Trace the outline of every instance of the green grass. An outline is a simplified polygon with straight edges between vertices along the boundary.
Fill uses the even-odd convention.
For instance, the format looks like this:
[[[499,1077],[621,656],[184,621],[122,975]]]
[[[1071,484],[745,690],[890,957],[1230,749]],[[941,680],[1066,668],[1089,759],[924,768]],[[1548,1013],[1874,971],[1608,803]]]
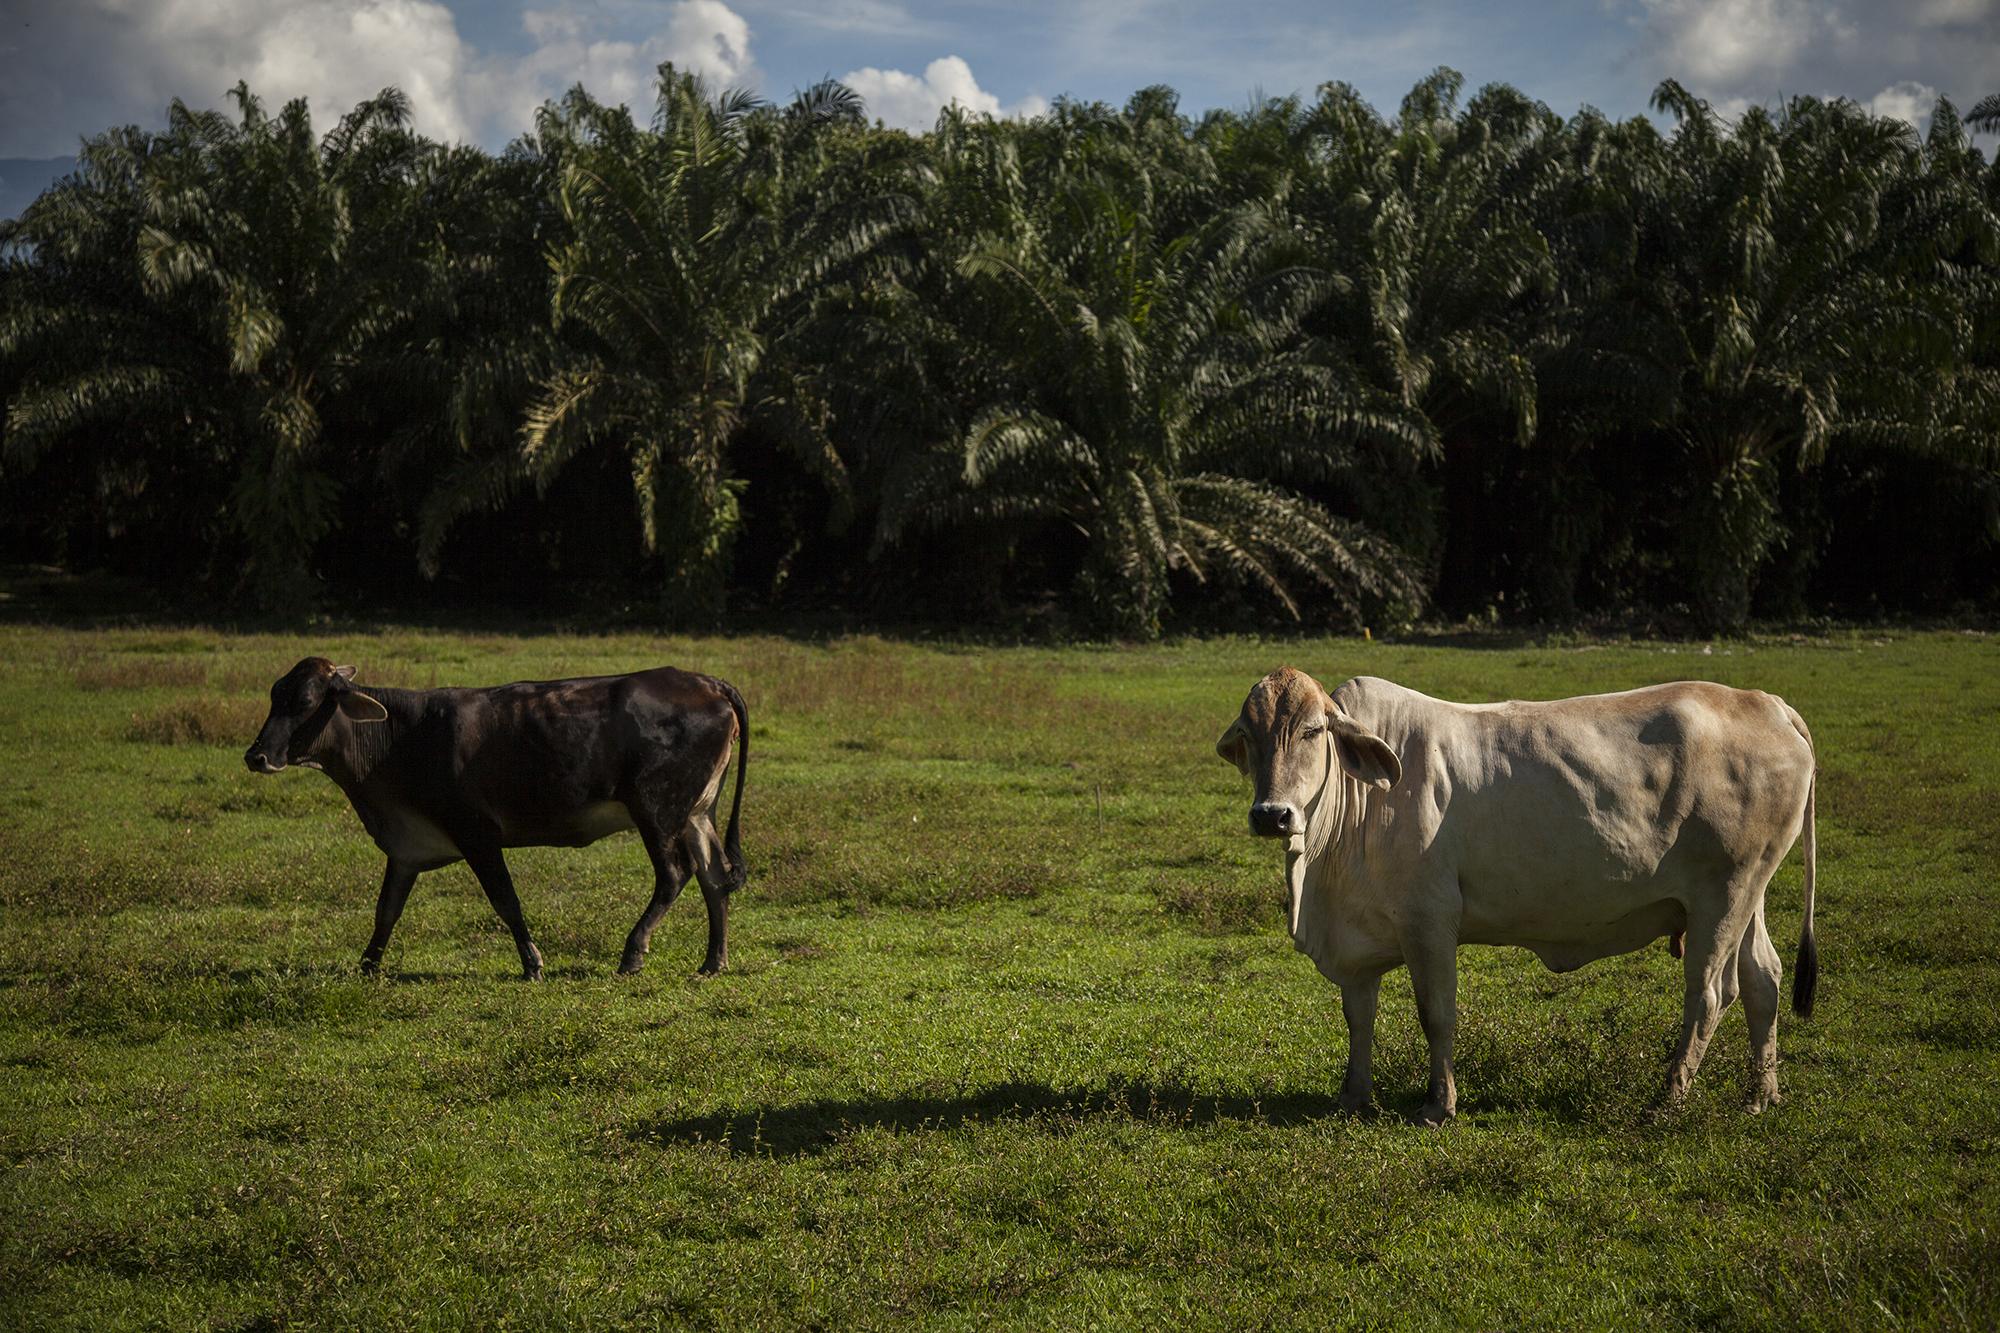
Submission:
[[[2000,640],[1950,633],[1734,643],[1459,648],[1234,640],[1130,650],[959,650],[883,642],[478,636],[395,630],[306,641],[195,630],[1,629],[0,652],[0,1327],[854,1326],[1797,1325],[1992,1327],[2000,1317],[2000,903]],[[1746,1118],[1743,1018],[1729,1014],[1684,1113],[1651,1110],[1679,1019],[1678,967],[1659,946],[1557,978],[1520,950],[1461,951],[1460,1121],[1440,1132],[1340,1116],[1332,1101],[1345,1051],[1336,993],[1283,938],[1278,855],[1243,832],[1244,784],[1211,750],[1251,682],[1284,660],[1333,682],[1367,671],[1452,699],[1547,697],[1695,676],[1778,691],[1807,716],[1822,755],[1819,1016],[1781,1024],[1783,1106]],[[643,976],[612,974],[650,879],[633,838],[511,856],[549,976],[523,987],[508,937],[461,866],[422,878],[377,981],[357,975],[381,862],[331,782],[305,771],[259,780],[240,765],[269,683],[308,648],[354,662],[381,683],[483,683],[679,662],[731,678],[749,698],[755,737],[743,826],[752,879],[735,901],[730,973],[699,982],[703,911],[691,893],[661,926]],[[1391,1113],[1420,1104],[1426,1067],[1405,979],[1385,985],[1376,1078]],[[1796,854],[1772,886],[1772,930],[1790,967],[1801,903]]]

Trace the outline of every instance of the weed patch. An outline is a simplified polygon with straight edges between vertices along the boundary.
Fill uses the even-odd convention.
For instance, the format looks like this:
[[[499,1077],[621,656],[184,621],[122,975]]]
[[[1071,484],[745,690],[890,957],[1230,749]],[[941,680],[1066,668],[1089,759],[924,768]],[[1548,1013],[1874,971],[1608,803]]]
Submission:
[[[124,735],[129,741],[155,745],[195,745],[247,747],[263,723],[267,710],[261,702],[241,699],[196,698],[184,700],[153,710],[133,714]]]
[[[1237,875],[1226,878],[1212,873],[1199,875],[1181,874],[1158,874],[1149,882],[1161,910],[1172,923],[1205,935],[1226,935],[1285,926],[1281,886],[1276,875],[1265,875],[1259,880]]]
[[[87,692],[198,687],[206,682],[207,668],[204,662],[180,658],[126,659],[95,660],[78,666],[71,675],[76,688]]]

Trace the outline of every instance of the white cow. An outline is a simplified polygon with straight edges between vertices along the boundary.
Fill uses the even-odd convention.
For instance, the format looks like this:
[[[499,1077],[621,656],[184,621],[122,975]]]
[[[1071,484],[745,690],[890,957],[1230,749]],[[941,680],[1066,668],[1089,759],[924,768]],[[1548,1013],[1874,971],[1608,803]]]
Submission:
[[[1378,678],[1356,677],[1329,694],[1307,674],[1282,667],[1255,685],[1216,751],[1255,781],[1252,832],[1286,840],[1288,915],[1293,943],[1340,989],[1351,1049],[1340,1104],[1352,1111],[1372,1104],[1370,1057],[1381,975],[1400,963],[1408,965],[1432,1061],[1428,1097],[1418,1119],[1435,1124],[1455,1115],[1456,947],[1462,943],[1523,945],[1559,973],[1685,930],[1685,1020],[1666,1086],[1670,1103],[1683,1098],[1722,1013],[1741,991],[1751,1033],[1752,1112],[1778,1100],[1776,1034],[1781,967],[1763,919],[1767,883],[1804,830],[1804,917],[1792,1004],[1809,1017],[1818,968],[1813,935],[1815,755],[1809,733],[1798,713],[1775,695],[1695,681],[1558,701],[1465,705],[1437,700]]]

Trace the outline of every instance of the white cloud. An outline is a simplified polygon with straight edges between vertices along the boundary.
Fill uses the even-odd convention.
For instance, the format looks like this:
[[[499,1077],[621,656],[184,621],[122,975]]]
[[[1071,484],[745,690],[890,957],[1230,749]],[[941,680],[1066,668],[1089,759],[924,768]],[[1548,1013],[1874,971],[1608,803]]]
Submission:
[[[586,25],[583,14],[578,10],[567,8],[551,9],[523,9],[522,26],[537,46],[582,38]]]
[[[603,12],[576,3],[523,12],[523,25],[536,47],[525,56],[484,59],[469,79],[467,97],[488,138],[501,138],[527,130],[537,107],[580,82],[602,103],[630,105],[642,120],[652,107],[657,66],[670,60],[677,68],[698,74],[719,87],[747,86],[756,77],[748,23],[720,0],[677,0],[668,7],[666,23],[651,35],[638,40],[617,39],[605,33]]]
[[[943,107],[956,104],[975,114],[1032,116],[1046,109],[1046,101],[1032,96],[1004,111],[1000,99],[979,86],[967,62],[954,54],[930,61],[921,76],[894,69],[867,67],[849,72],[839,80],[862,97],[870,115],[891,126],[917,132],[931,129]]]
[[[429,0],[354,0],[350,3],[277,7],[236,0],[168,0],[163,5],[123,0],[144,16],[154,43],[172,46],[179,66],[197,78],[210,67],[220,79],[243,78],[253,91],[274,102],[304,95],[323,123],[392,83],[410,97],[413,121],[427,133],[452,140],[469,137],[473,129],[458,98],[465,57],[450,10]],[[185,19],[211,19],[204,31]]]
[[[673,14],[657,47],[679,64],[708,76],[732,81],[745,79],[753,67],[750,52],[750,32],[747,22],[719,0],[682,0],[673,7]]]
[[[1928,124],[1938,97],[1937,89],[1910,79],[1886,87],[1867,102],[1868,109],[1876,116],[1900,119],[1909,123],[1921,132]]]
[[[1936,98],[1943,93],[1962,109],[2000,88],[2000,0],[1839,0],[1834,5],[1808,0],[1626,0],[1642,38],[1628,62],[1638,79],[1677,78],[1721,111],[1799,94],[1852,98],[1880,115],[1894,116],[1924,128]]]
[[[1916,7],[1916,15],[1920,23],[1929,26],[1962,26],[1984,23],[1996,17],[1996,0],[1925,0]]]
[[[668,60],[724,86],[749,84],[755,77],[749,24],[722,0],[673,0],[641,6],[609,6],[570,0],[522,14],[533,49],[521,56],[485,55],[462,39],[451,10],[438,0],[33,0],[33,49],[19,35],[29,24],[0,32],[0,156],[48,157],[74,151],[78,137],[124,121],[157,126],[175,96],[195,106],[217,106],[240,78],[272,109],[291,98],[307,97],[319,127],[391,84],[409,95],[415,127],[442,139],[497,142],[529,128],[535,107],[581,80],[600,100],[650,110],[656,65]],[[640,22],[651,29],[632,36],[623,31]]]
[[[161,124],[167,104],[177,96],[196,106],[215,106],[240,78],[272,108],[293,97],[307,97],[322,120],[394,84],[409,95],[417,121],[430,133],[457,138],[471,131],[457,92],[465,57],[450,10],[434,0],[358,0],[302,5],[263,0],[32,0],[32,21],[9,25],[11,42],[0,46],[0,155],[44,156],[74,152],[78,137],[120,122]],[[19,44],[31,32],[34,48]]]
[[[1669,72],[1695,86],[1733,86],[1750,77],[1783,72],[1815,41],[1842,31],[1839,12],[1806,0],[1642,0],[1648,32],[1663,47],[1664,63]]]

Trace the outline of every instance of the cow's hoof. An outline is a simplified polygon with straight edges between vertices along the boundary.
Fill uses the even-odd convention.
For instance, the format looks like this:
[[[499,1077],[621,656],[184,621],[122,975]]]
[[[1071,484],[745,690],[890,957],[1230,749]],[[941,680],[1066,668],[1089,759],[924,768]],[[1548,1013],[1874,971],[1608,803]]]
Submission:
[[[1767,1109],[1779,1105],[1783,1099],[1775,1089],[1757,1091],[1746,1101],[1745,1110],[1749,1115],[1758,1115]]]
[[[1338,1109],[1345,1114],[1365,1118],[1372,1118],[1379,1112],[1371,1095],[1358,1095],[1343,1093],[1338,1098]]]
[[[1436,1103],[1426,1103],[1413,1117],[1414,1123],[1426,1127],[1440,1127],[1455,1118],[1455,1109],[1446,1107]]]
[[[720,962],[705,962],[695,973],[696,978],[705,979],[720,975],[726,969],[726,963]]]
[[[380,975],[380,963],[378,959],[365,957],[360,960],[359,971],[363,976],[375,977]]]
[[[539,965],[531,969],[524,969],[521,980],[525,983],[531,983],[540,982],[543,978],[543,971]]]
[[[643,955],[638,956],[629,956],[622,960],[617,970],[618,975],[628,976],[637,974],[641,971],[644,960]]]

